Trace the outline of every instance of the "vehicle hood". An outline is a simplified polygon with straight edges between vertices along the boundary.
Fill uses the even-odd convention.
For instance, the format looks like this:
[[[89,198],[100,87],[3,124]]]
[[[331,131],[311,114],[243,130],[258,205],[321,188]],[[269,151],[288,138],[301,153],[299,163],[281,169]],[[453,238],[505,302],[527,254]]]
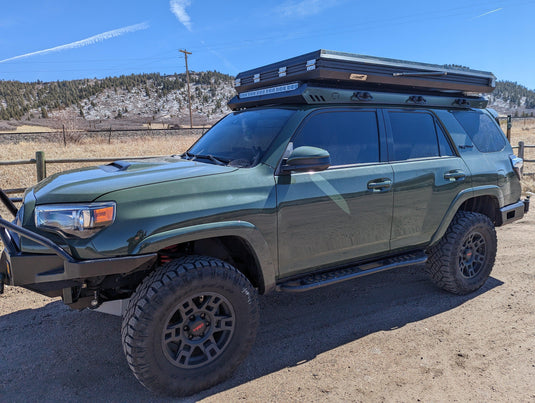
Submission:
[[[102,166],[72,170],[53,175],[37,184],[33,189],[37,204],[85,202],[90,202],[110,192],[146,185],[204,176],[221,174],[235,171],[237,167],[228,167],[181,159],[177,157],[167,157],[141,160],[121,160]]]

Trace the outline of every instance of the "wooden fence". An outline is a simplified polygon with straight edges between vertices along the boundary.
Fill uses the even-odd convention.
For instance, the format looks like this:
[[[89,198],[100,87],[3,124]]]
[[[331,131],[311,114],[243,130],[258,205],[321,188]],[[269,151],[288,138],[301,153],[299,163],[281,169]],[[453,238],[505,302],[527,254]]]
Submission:
[[[524,160],[524,163],[535,163],[535,160],[531,159],[525,159],[525,150],[531,148],[535,148],[535,145],[525,145],[524,141],[519,141],[518,146],[513,147],[513,149],[518,149],[518,151],[517,155]],[[524,171],[524,167],[521,168],[521,173],[526,176],[535,176],[535,172],[531,172],[525,173]]]
[[[119,157],[93,158],[69,159],[52,159],[46,160],[44,151],[37,151],[34,159],[24,160],[0,161],[0,166],[33,165],[35,164],[37,183],[47,177],[46,170],[47,164],[59,164],[82,163],[88,163],[111,162],[119,160],[138,160],[148,158],[158,158],[158,156]],[[525,155],[526,149],[531,149],[535,148],[535,145],[527,145],[522,141],[512,148],[518,150],[517,155],[521,158],[523,158],[525,163],[535,163],[535,159],[525,159]],[[9,195],[14,195],[23,193],[26,188],[16,188],[14,189],[7,189],[3,191]],[[535,176],[535,172],[524,172],[524,168],[521,169],[524,176]],[[22,197],[13,197],[10,199],[14,202],[22,202]]]
[[[97,136],[107,140],[110,144],[112,139],[116,139],[122,137],[131,137],[147,135],[152,137],[157,136],[195,135],[199,136],[205,133],[211,126],[209,125],[204,125],[188,127],[181,127],[170,125],[165,128],[154,128],[150,127],[138,129],[129,129],[113,128],[69,131],[63,126],[62,130],[45,132],[0,132],[0,143],[5,141],[10,142],[15,139],[32,141],[36,138],[51,139],[63,141],[63,145],[66,146],[68,142],[73,142],[82,137],[93,137]],[[37,182],[47,177],[46,170],[47,164],[59,164],[82,163],[90,164],[104,162],[111,162],[123,159],[135,160],[147,158],[153,158],[157,156],[123,157],[90,158],[82,159],[45,159],[45,154],[41,151],[37,151],[34,159],[22,160],[0,161],[0,166],[35,165]],[[9,195],[21,195],[25,190],[25,188],[15,188],[13,189],[4,189],[4,192]],[[22,202],[22,197],[10,197],[13,202]]]
[[[148,156],[126,157],[116,157],[94,158],[66,159],[52,159],[46,160],[44,151],[37,151],[34,159],[24,160],[0,161],[0,166],[32,165],[35,165],[37,182],[41,181],[47,176],[46,171],[47,164],[59,164],[82,163],[88,163],[111,162],[119,160],[138,160],[148,158],[157,158],[160,156]],[[20,194],[27,190],[24,188],[16,188],[14,189],[5,189],[4,192],[9,195]],[[10,199],[14,202],[22,202],[22,197],[13,197]]]
[[[111,144],[112,140],[122,138],[149,136],[152,137],[159,137],[181,135],[195,135],[199,136],[205,133],[211,126],[194,126],[190,128],[167,125],[170,127],[164,128],[149,128],[151,127],[133,129],[129,128],[124,129],[111,127],[104,129],[74,130],[59,130],[44,132],[14,132],[10,131],[6,132],[0,132],[0,143],[16,141],[33,141],[37,139],[41,139],[47,141],[54,141],[63,142],[64,147],[69,143],[75,143],[84,138],[98,138]]]

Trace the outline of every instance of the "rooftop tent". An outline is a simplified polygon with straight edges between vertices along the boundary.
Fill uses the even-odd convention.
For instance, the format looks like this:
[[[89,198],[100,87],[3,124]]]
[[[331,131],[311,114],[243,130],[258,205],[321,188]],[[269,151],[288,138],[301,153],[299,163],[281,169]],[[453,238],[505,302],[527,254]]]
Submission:
[[[238,94],[254,89],[297,81],[313,82],[345,87],[374,88],[381,91],[391,89],[420,90],[429,91],[466,93],[464,92],[491,93],[495,87],[495,76],[489,72],[475,70],[459,66],[429,64],[326,50],[319,50],[310,53],[240,73],[236,77],[235,87]]]

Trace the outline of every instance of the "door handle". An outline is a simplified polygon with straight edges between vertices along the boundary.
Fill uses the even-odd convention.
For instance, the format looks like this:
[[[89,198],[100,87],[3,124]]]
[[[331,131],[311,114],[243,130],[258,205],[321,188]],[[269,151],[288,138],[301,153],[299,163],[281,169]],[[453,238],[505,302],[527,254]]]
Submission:
[[[462,171],[450,171],[444,174],[444,179],[457,181],[458,180],[462,180],[466,178],[466,174]]]
[[[367,183],[367,187],[369,190],[376,191],[381,191],[386,190],[391,188],[392,184],[392,180],[391,180],[387,178],[380,178],[382,179],[377,179],[370,181]]]

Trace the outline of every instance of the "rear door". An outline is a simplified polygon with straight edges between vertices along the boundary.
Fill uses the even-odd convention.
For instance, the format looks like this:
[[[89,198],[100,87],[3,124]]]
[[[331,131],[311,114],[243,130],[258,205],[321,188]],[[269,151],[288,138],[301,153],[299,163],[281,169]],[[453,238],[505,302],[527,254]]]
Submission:
[[[313,146],[325,149],[331,154],[331,166],[326,171],[283,175],[277,177],[279,264],[281,277],[287,277],[313,268],[351,260],[389,250],[392,216],[392,169],[386,160],[386,139],[383,122],[379,120],[375,109],[336,109],[332,108],[315,112],[308,116],[296,133],[289,146],[290,150],[301,146]]]
[[[388,140],[388,152],[394,174],[393,193],[393,218],[391,238],[391,249],[411,248],[426,244],[438,228],[450,205],[459,192],[469,187],[471,179],[470,172],[463,160],[456,154],[439,121],[431,111],[417,110],[392,109],[384,111]]]

